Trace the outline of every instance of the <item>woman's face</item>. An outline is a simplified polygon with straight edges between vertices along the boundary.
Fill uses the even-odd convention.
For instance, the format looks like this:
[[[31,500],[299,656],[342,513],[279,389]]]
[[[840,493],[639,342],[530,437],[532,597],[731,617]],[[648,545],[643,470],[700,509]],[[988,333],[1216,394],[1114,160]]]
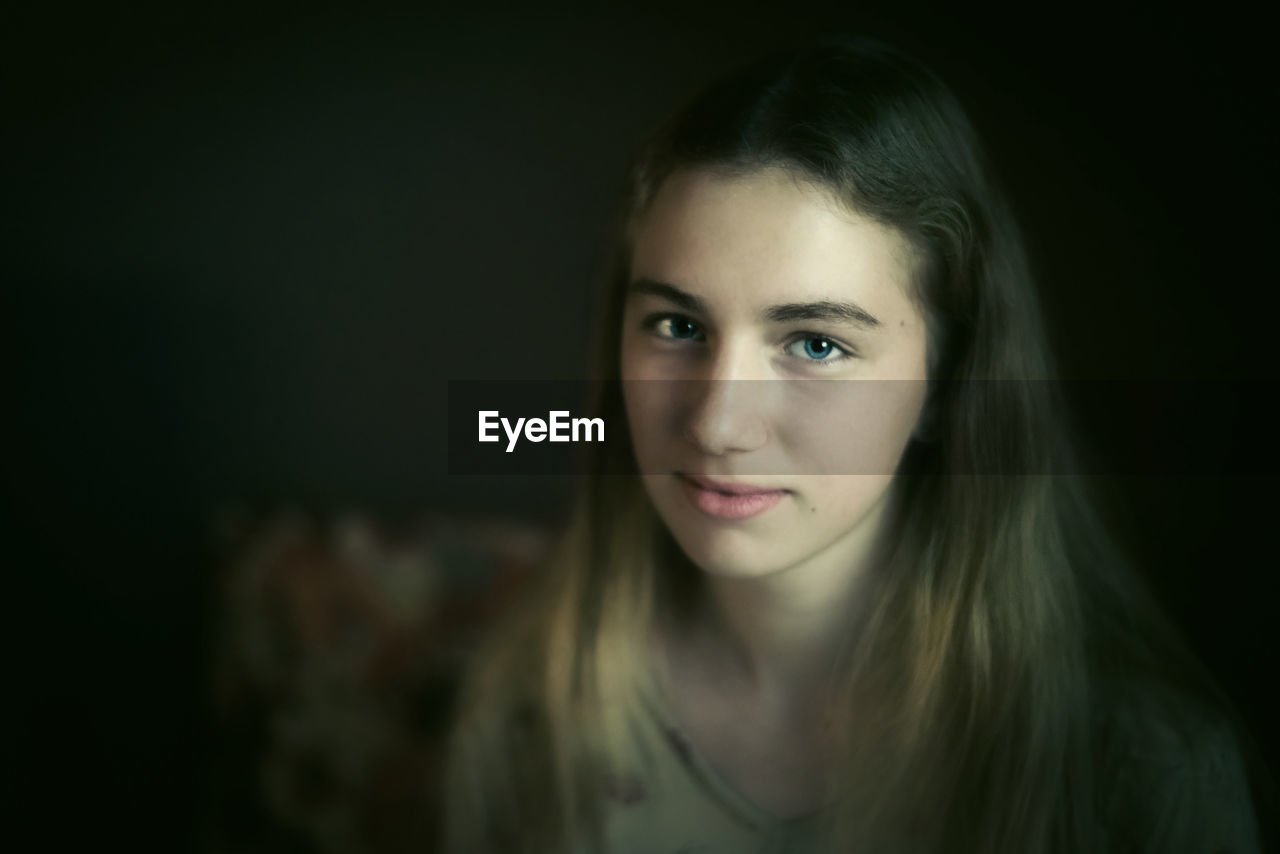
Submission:
[[[704,170],[679,172],[665,181],[636,229],[621,341],[621,369],[627,414],[642,480],[659,514],[690,558],[709,573],[756,577],[813,562],[842,567],[865,552],[877,528],[895,470],[922,412],[927,384],[926,324],[911,297],[912,251],[897,231],[844,209],[829,192],[775,167],[732,177]]]

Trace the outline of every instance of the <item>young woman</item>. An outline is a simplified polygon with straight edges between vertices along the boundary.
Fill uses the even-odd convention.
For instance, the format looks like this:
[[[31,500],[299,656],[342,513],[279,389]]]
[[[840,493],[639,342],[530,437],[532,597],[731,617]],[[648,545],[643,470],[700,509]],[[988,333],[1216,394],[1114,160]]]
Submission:
[[[450,851],[1250,852],[1260,847],[1237,730],[1219,697],[1110,544],[1072,464],[1049,382],[1052,371],[1022,244],[964,113],[946,87],[914,61],[873,43],[843,42],[772,58],[716,84],[679,111],[647,144],[633,168],[598,356],[604,379],[598,413],[629,439],[598,460],[542,587],[476,665],[460,703],[447,790]]]

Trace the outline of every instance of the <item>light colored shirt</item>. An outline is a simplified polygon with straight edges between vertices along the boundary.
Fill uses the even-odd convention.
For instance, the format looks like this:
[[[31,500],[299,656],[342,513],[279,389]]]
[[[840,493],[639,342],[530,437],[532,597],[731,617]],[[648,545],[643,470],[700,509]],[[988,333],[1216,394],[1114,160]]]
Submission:
[[[1107,740],[1100,745],[1098,819],[1110,852],[1129,854],[1256,854],[1261,851],[1247,776],[1235,740],[1226,726],[1206,726],[1192,743],[1136,706],[1115,713]],[[608,854],[816,854],[822,850],[822,814],[786,821],[759,808],[701,757],[679,730],[660,693],[651,684],[640,687],[640,704],[629,715],[629,738],[618,766],[623,770],[608,780],[604,808],[604,827]]]
[[[640,704],[629,717],[630,737],[620,766],[626,770],[608,780],[604,814],[608,854],[818,854],[822,816],[817,814],[799,819],[781,820],[757,806],[699,756],[676,726],[664,701],[651,684],[640,688]]]

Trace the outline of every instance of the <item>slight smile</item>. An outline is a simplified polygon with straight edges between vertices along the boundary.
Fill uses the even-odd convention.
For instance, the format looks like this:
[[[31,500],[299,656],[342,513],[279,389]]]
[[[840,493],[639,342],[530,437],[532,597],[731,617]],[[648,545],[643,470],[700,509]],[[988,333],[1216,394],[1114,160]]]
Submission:
[[[731,481],[721,481],[697,475],[687,475],[677,471],[676,475],[684,492],[694,506],[708,515],[719,519],[741,520],[759,515],[774,507],[790,490],[765,488]]]

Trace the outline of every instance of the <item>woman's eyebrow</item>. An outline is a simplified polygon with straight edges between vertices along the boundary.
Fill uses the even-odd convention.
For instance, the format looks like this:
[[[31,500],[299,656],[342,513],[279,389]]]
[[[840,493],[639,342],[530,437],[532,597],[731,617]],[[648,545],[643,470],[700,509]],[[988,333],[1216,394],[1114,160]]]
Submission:
[[[879,320],[861,307],[853,303],[822,300],[813,302],[779,304],[767,308],[762,314],[768,322],[782,322],[805,320],[852,323],[860,328],[871,329],[881,325]]]
[[[633,294],[649,294],[663,298],[688,311],[701,313],[705,313],[705,304],[701,299],[669,284],[642,277],[633,281],[629,287],[629,292]]]
[[[761,313],[766,321],[776,323],[801,320],[850,323],[865,329],[873,329],[881,325],[877,318],[856,304],[848,302],[822,300],[810,302],[777,304],[769,307]],[[641,277],[632,282],[628,291],[633,294],[649,294],[665,299],[687,311],[706,314],[705,304],[701,299],[670,284]]]

